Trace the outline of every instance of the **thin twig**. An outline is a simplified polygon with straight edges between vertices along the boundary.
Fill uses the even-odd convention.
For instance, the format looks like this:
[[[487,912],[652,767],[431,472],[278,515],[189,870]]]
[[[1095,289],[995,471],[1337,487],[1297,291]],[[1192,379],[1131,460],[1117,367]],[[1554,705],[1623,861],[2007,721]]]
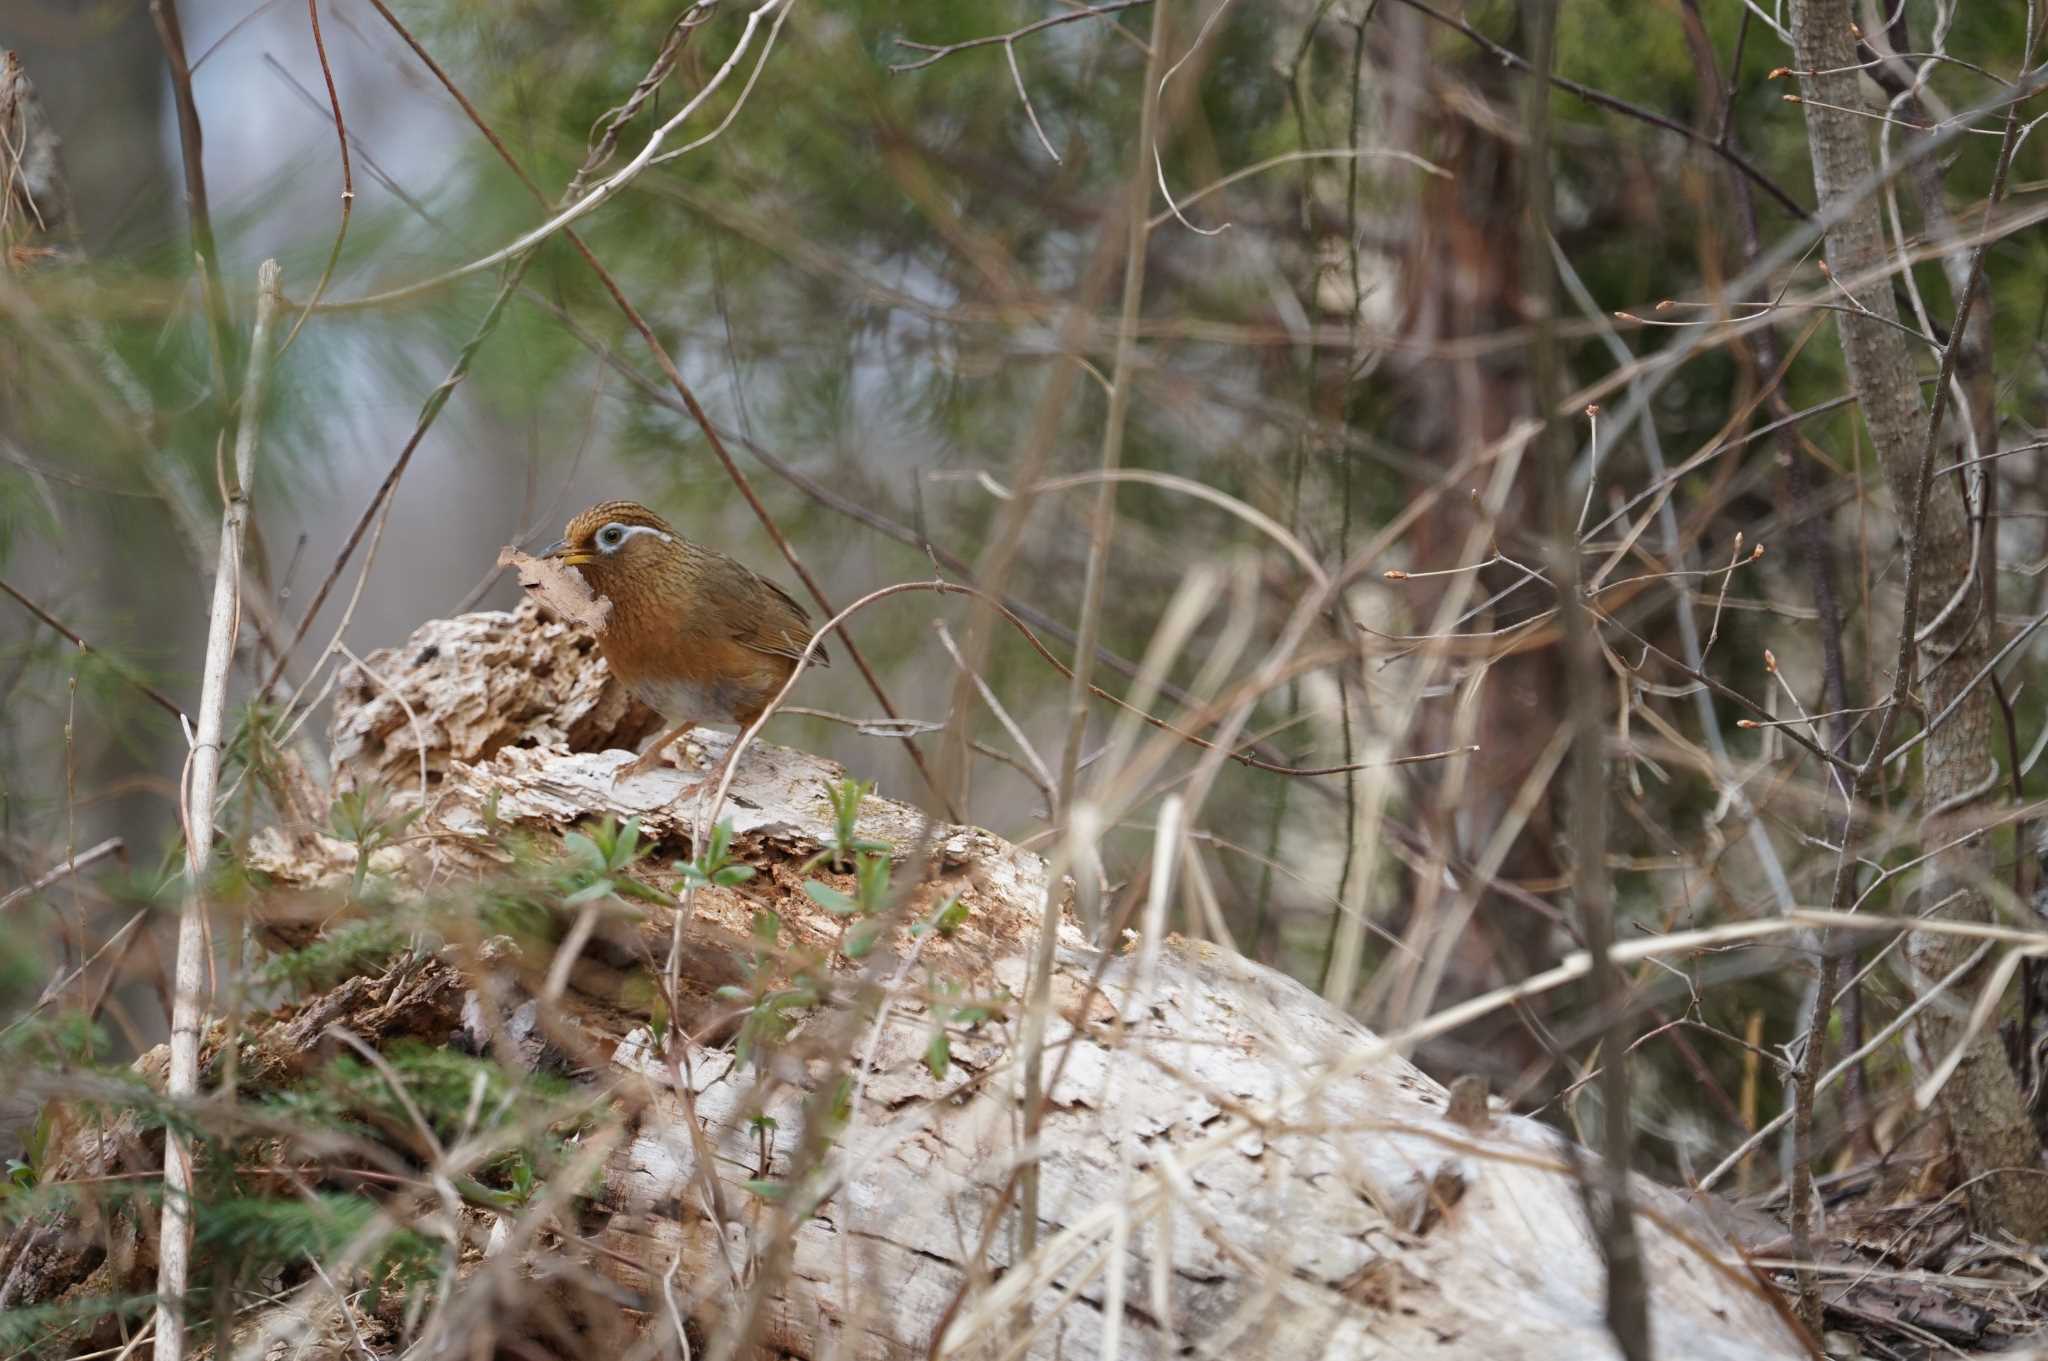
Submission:
[[[1063,820],[1074,796],[1074,786],[1090,708],[1088,701],[1115,518],[1116,476],[1121,463],[1136,346],[1134,333],[1143,296],[1148,229],[1145,214],[1150,201],[1150,183],[1139,170],[1126,176],[1123,224],[1125,231],[1121,316],[1099,458],[1099,485],[1091,519],[1077,644],[1068,695],[1067,732],[1061,760],[1055,820]],[[1154,146],[1160,86],[1158,70],[1163,57],[1166,5],[1155,5],[1137,127],[1140,165]],[[1025,1186],[1026,1252],[1033,1231],[1029,1223],[1036,1209],[1035,1183],[1028,1172]],[[1037,1057],[1026,1054],[1026,1089],[1036,1089]],[[1028,1136],[1035,1134],[1035,1117],[1027,1115]],[[1027,1105],[1034,1105],[1035,1090],[1027,1090]],[[1042,929],[1055,930],[1057,922],[1046,922]]]
[[[1011,76],[1032,128],[1047,153],[1055,163],[1062,163],[1062,159],[1046,134],[1028,94],[1016,57],[1014,42],[1005,42],[1004,48]]]
[[[1522,122],[1526,138],[1522,235],[1522,287],[1533,299],[1534,327],[1528,380],[1544,424],[1535,441],[1549,517],[1544,527],[1563,629],[1571,768],[1568,811],[1576,917],[1586,944],[1602,1058],[1599,1171],[1582,1170],[1578,1185],[1606,1267],[1605,1318],[1616,1347],[1628,1361],[1647,1361],[1651,1354],[1648,1285],[1630,1182],[1634,1134],[1629,1055],[1632,1023],[1626,978],[1614,962],[1614,903],[1606,857],[1608,838],[1608,771],[1603,738],[1599,617],[1584,589],[1584,564],[1577,535],[1585,517],[1569,504],[1572,452],[1560,422],[1551,416],[1559,370],[1554,334],[1556,270],[1551,257],[1552,179],[1546,172],[1550,149],[1550,92],[1545,82],[1524,85]],[[1542,0],[1526,0],[1522,15],[1533,46],[1529,68],[1546,82],[1554,78],[1557,7]]]
[[[1312,160],[1339,159],[1352,162],[1355,174],[1356,163],[1363,158],[1383,158],[1408,164],[1435,178],[1453,179],[1452,172],[1411,151],[1382,148],[1332,149],[1300,150],[1279,154],[1235,170],[1178,200],[1178,207],[1186,208],[1237,182],[1276,167]],[[1174,211],[1170,209],[1156,214],[1147,221],[1148,228],[1155,230],[1174,217]]]
[[[332,589],[372,523],[391,496],[426,435],[454,391],[466,377],[478,351],[495,330],[511,297],[535,257],[530,253],[515,259],[475,331],[459,352],[448,373],[426,397],[414,427],[337,552],[335,560],[317,588],[262,687],[265,691],[276,685],[294,651],[304,639]]]
[[[1011,738],[1028,764],[1030,774],[1047,797],[1049,815],[1054,816],[1061,805],[1055,779],[1024,732],[982,677],[975,675],[973,679],[983,700]],[[934,629],[942,645],[958,666],[965,667],[965,661],[944,622],[934,620]]]
[[[899,37],[895,40],[899,46],[931,54],[914,62],[892,65],[887,69],[894,73],[904,73],[927,67],[957,52],[994,44],[1012,45],[1017,40],[1048,28],[1110,14],[1151,3],[1153,0],[1106,0],[1108,2],[1077,9],[1028,24],[1006,33],[981,37],[943,45],[928,44]]]
[[[300,312],[279,348],[280,355],[289,349],[301,329],[323,298],[334,274],[349,227],[355,197],[350,156],[350,139],[321,30],[317,0],[306,0],[314,46],[326,87],[339,149],[342,179],[340,220],[327,260],[306,305]]]
[[[145,680],[126,663],[94,647],[81,636],[5,580],[0,577],[0,592],[5,592],[38,620],[62,635],[82,652],[102,659],[118,676],[176,719],[182,722],[185,718],[184,712],[178,704]]]
[[[754,39],[760,24],[779,8],[785,17],[793,0],[766,0],[749,14],[740,39],[713,76],[678,111],[653,132],[627,165],[595,184],[580,197],[552,213],[548,219],[495,250],[435,276],[380,293],[322,304],[319,311],[346,311],[380,307],[422,296],[469,276],[521,258],[569,226],[586,217],[618,195],[652,164],[667,138],[717,91],[738,67]]]
[[[0,913],[15,903],[73,875],[78,871],[110,855],[125,855],[125,842],[121,837],[115,836],[68,857],[65,863],[58,865],[29,883],[15,889],[0,898]]]

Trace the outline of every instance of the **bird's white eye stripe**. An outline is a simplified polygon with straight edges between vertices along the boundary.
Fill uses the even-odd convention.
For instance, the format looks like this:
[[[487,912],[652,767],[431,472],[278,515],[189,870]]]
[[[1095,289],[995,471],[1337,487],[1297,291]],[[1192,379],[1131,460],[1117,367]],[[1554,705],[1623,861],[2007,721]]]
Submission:
[[[596,534],[596,541],[601,550],[608,553],[614,552],[635,535],[654,535],[666,542],[674,542],[670,534],[650,526],[629,526],[614,522],[606,525]]]

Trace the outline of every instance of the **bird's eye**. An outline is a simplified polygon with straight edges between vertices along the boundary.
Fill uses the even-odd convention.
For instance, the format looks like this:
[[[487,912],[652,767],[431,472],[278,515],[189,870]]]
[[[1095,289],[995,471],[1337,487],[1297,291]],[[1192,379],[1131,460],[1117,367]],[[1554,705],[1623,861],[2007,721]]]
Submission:
[[[604,527],[597,536],[600,546],[608,550],[615,549],[620,545],[624,537],[624,528],[617,524],[611,524]]]

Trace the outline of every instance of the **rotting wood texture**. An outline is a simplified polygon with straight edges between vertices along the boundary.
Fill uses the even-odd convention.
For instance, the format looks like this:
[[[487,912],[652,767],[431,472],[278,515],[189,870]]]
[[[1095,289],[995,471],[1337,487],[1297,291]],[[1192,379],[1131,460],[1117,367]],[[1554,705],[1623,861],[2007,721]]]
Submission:
[[[619,1292],[609,1327],[630,1342],[686,1313],[700,1340],[717,1335],[772,1257],[778,1262],[756,1342],[783,1355],[885,1358],[1099,1355],[1112,1266],[1123,1271],[1119,1356],[1414,1357],[1565,1360],[1613,1354],[1602,1320],[1602,1271],[1559,1134],[1515,1114],[1453,1120],[1444,1089],[1290,977],[1181,937],[1104,958],[1063,924],[1056,967],[1037,1255],[1018,1262],[1008,1224],[983,1234],[1019,1152],[1017,1005],[953,1034],[946,1077],[927,1068],[931,979],[980,997],[1019,997],[1047,886],[1045,861],[979,828],[937,827],[905,923],[957,893],[969,915],[950,937],[899,930],[859,964],[837,956],[824,997],[756,1067],[738,1061],[714,994],[747,971],[754,913],[772,908],[790,939],[829,950],[844,925],[802,893],[803,867],[829,840],[834,764],[764,744],[741,760],[728,813],[753,880],[698,894],[680,958],[693,1043],[671,1063],[628,980],[665,960],[673,918],[655,905],[596,930],[551,1014],[538,1007],[551,967],[489,940],[447,945],[246,1025],[241,1081],[259,1086],[317,1051],[338,1024],[373,1047],[401,1036],[548,1065],[633,1112],[587,1142],[603,1168],[586,1198],[530,1224],[515,1212],[465,1207],[463,1277],[449,1310],[479,1326],[516,1326],[523,1289],[575,1258]],[[688,776],[672,768],[613,787],[628,752],[603,748],[648,731],[579,634],[527,605],[430,623],[342,678],[332,728],[337,788],[381,786],[398,806],[419,799],[424,761],[426,810],[377,863],[406,893],[473,880],[502,861],[490,830],[509,827],[544,840],[606,813],[637,817],[659,846],[648,880],[672,886],[694,809],[665,803]],[[1803,1357],[1807,1351],[1703,1210],[1670,1190],[1638,1181],[1652,1320],[1670,1355],[1733,1361]],[[840,1079],[802,1041],[848,1034],[858,1077],[785,1254],[770,1251],[785,1209],[756,1188],[789,1172],[815,1091]],[[302,824],[264,829],[249,856],[280,895],[307,900],[348,881],[356,848]],[[356,1345],[316,1277],[242,1333],[252,1355],[312,1355]],[[61,1267],[62,1232],[24,1224],[0,1250],[0,1280],[34,1282],[9,1302],[35,1304],[85,1287]],[[909,858],[925,828],[916,808],[869,796],[858,831]],[[79,1130],[51,1168],[100,1166],[112,1141]],[[380,1355],[403,1348],[387,1321],[363,1320],[355,1336]],[[856,1006],[862,978],[890,985],[884,1024]],[[704,765],[726,739],[713,733],[689,752]],[[218,1072],[218,1028],[205,1059]]]

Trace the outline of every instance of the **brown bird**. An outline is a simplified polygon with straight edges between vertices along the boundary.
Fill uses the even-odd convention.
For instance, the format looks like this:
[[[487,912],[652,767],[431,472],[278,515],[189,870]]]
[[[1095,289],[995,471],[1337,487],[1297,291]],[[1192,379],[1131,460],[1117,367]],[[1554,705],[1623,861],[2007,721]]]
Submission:
[[[700,723],[751,724],[789,679],[813,634],[805,609],[784,590],[727,555],[684,538],[658,515],[633,501],[608,501],[587,509],[570,520],[563,537],[542,554],[580,570],[593,592],[610,600],[611,612],[596,640],[615,677],[671,725],[618,778],[628,778],[652,768],[669,745]],[[718,780],[737,749],[737,742],[708,780]],[[830,664],[822,648],[811,654],[814,665]]]

